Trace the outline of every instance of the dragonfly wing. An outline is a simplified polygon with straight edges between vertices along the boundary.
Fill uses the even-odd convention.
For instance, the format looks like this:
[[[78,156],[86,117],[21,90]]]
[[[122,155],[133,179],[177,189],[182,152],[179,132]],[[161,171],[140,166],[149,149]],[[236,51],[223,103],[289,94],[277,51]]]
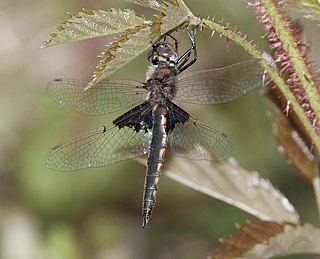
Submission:
[[[249,91],[263,85],[263,76],[264,70],[256,59],[242,62],[222,68],[199,71],[184,74],[177,76],[177,91],[175,99],[176,100],[189,103],[200,104],[213,104],[227,102],[237,98]]]
[[[139,82],[126,80],[105,80],[86,90],[83,89],[87,86],[87,83],[83,81],[74,79],[59,79],[55,79],[49,82],[46,87],[47,94],[56,102],[61,105],[87,115],[100,115],[114,112],[138,103],[145,99],[147,95],[147,91],[143,88],[144,84]]]
[[[176,124],[174,129],[169,136],[169,140],[171,152],[176,156],[199,160],[213,160],[218,161],[223,160],[229,158],[232,154],[232,145],[229,139],[225,134],[210,126],[202,122],[200,122],[190,117],[188,121],[184,123],[180,123]]]
[[[63,143],[58,144],[52,148],[46,156],[44,162],[45,166],[51,169],[56,170],[65,171],[82,169],[92,167],[100,167],[105,166],[142,155],[148,153],[151,139],[151,135],[143,131],[136,132],[132,128],[126,127],[120,129],[112,124],[110,124],[99,129],[88,132],[71,139]]]

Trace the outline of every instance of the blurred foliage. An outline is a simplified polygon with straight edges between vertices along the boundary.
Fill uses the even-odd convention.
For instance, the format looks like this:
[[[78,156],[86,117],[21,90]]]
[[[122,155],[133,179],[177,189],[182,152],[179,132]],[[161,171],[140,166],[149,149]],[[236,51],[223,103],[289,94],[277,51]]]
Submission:
[[[304,16],[308,19],[314,20],[318,22],[319,24],[320,18],[320,2],[317,0],[287,0],[288,3],[295,9],[304,14]]]
[[[1,93],[0,98],[0,207],[0,258],[6,259],[69,258],[205,258],[214,247],[219,247],[218,238],[232,231],[234,222],[243,222],[253,217],[237,209],[203,195],[163,177],[161,181],[161,189],[151,228],[141,231],[140,226],[140,206],[145,168],[134,161],[130,161],[99,169],[93,169],[70,173],[58,173],[47,170],[42,164],[44,155],[53,144],[111,120],[117,115],[100,118],[89,118],[57,107],[45,94],[44,87],[50,79],[62,76],[89,80],[96,61],[95,57],[106,42],[110,42],[110,37],[70,44],[39,51],[39,46],[53,29],[57,21],[66,19],[66,11],[77,12],[83,9],[133,8],[148,17],[153,16],[147,9],[120,1],[34,1],[30,2],[5,0],[0,3],[0,32],[2,36],[0,72]],[[272,129],[266,113],[273,110],[256,91],[231,103],[208,107],[181,105],[197,117],[228,133],[231,137],[235,148],[235,157],[247,168],[257,170],[282,191],[301,213],[302,220],[319,226],[311,186],[294,174],[291,165],[277,151],[277,145],[271,133]],[[241,1],[234,2],[201,0],[201,5],[195,1],[186,1],[190,9],[203,17],[210,16],[236,24],[239,30],[248,35],[261,45],[265,44],[262,38],[263,30],[258,24],[254,12]],[[248,59],[243,50],[231,42],[228,48],[224,37],[219,38],[216,34],[212,39],[207,31],[198,36],[198,61],[193,70],[219,67]],[[114,74],[114,78],[143,80],[146,66],[145,54],[142,55]],[[182,35],[178,35],[183,50],[189,43]],[[312,37],[319,33],[316,27],[316,32],[312,31],[304,37]],[[320,60],[320,54],[315,50],[313,59]],[[306,23],[306,30],[313,25]]]

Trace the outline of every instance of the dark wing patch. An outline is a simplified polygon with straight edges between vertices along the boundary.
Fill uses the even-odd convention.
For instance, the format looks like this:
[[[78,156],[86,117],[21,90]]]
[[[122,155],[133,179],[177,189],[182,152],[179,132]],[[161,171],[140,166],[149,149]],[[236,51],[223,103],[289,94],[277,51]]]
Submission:
[[[151,104],[147,101],[146,101],[141,104],[135,107],[117,118],[113,121],[114,124],[120,128],[122,128],[126,126],[132,128],[137,132],[141,130],[147,131],[148,130],[152,128],[152,111]]]
[[[190,115],[185,111],[181,108],[172,102],[168,101],[166,103],[166,107],[168,108],[168,112],[167,114],[168,118],[167,119],[167,128],[169,133],[172,132],[175,127],[176,124],[179,123],[184,123],[189,119]]]

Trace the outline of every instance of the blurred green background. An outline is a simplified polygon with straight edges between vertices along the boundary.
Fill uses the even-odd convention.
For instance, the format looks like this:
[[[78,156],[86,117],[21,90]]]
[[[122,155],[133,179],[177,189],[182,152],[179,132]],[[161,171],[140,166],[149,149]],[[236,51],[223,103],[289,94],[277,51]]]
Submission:
[[[102,38],[38,50],[42,42],[46,40],[59,21],[68,18],[66,11],[77,12],[81,9],[131,8],[150,18],[152,13],[147,9],[117,0],[71,1],[19,1],[1,0],[0,5],[0,223],[0,259],[61,259],[92,258],[96,259],[159,258],[204,258],[219,245],[218,238],[235,231],[234,223],[242,223],[254,218],[240,210],[183,186],[163,176],[161,180],[157,203],[149,229],[141,230],[141,203],[144,181],[145,167],[134,161],[124,162],[104,168],[65,173],[51,171],[43,167],[43,157],[54,144],[82,132],[99,127],[115,118],[120,113],[99,117],[87,117],[59,107],[46,96],[44,87],[49,80],[58,77],[68,77],[89,80],[97,62],[96,56],[112,38]],[[190,113],[227,133],[233,141],[235,158],[248,170],[257,170],[263,177],[268,179],[285,194],[301,215],[302,220],[319,226],[312,186],[295,174],[294,170],[277,150],[277,145],[272,135],[272,127],[267,113],[274,110],[262,95],[265,90],[261,89],[250,93],[231,103],[212,106],[181,105]],[[255,18],[254,11],[246,6],[245,1],[202,0],[198,1],[185,0],[193,13],[229,22],[262,46],[266,46],[263,37],[264,31]],[[243,50],[233,43],[227,48],[226,38],[215,35],[211,39],[211,32],[203,31],[198,36],[198,62],[190,69],[197,70],[224,66],[250,58]],[[147,65],[145,54],[141,56],[115,74],[113,78],[144,80]],[[305,40],[312,44],[318,40],[313,32],[314,25],[307,23]],[[190,42],[181,33],[178,37],[184,50]],[[311,48],[311,58],[319,62],[319,51]]]

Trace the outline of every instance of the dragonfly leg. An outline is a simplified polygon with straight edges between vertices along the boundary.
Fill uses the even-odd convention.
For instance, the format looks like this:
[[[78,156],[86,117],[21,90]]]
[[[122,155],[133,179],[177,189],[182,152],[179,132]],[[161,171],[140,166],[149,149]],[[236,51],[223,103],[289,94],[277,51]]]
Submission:
[[[178,52],[178,40],[170,34],[168,33],[166,33],[166,36],[164,38],[164,42],[166,42],[166,38],[167,36],[171,38],[174,42],[174,50],[177,54]]]
[[[191,30],[189,30],[185,27],[184,29],[191,41],[191,47],[179,58],[177,62],[178,66],[177,67],[180,73],[187,69],[188,68],[196,62],[197,58],[196,44],[195,39],[198,26],[194,26]],[[191,61],[190,58],[190,57],[193,51],[193,58]]]

